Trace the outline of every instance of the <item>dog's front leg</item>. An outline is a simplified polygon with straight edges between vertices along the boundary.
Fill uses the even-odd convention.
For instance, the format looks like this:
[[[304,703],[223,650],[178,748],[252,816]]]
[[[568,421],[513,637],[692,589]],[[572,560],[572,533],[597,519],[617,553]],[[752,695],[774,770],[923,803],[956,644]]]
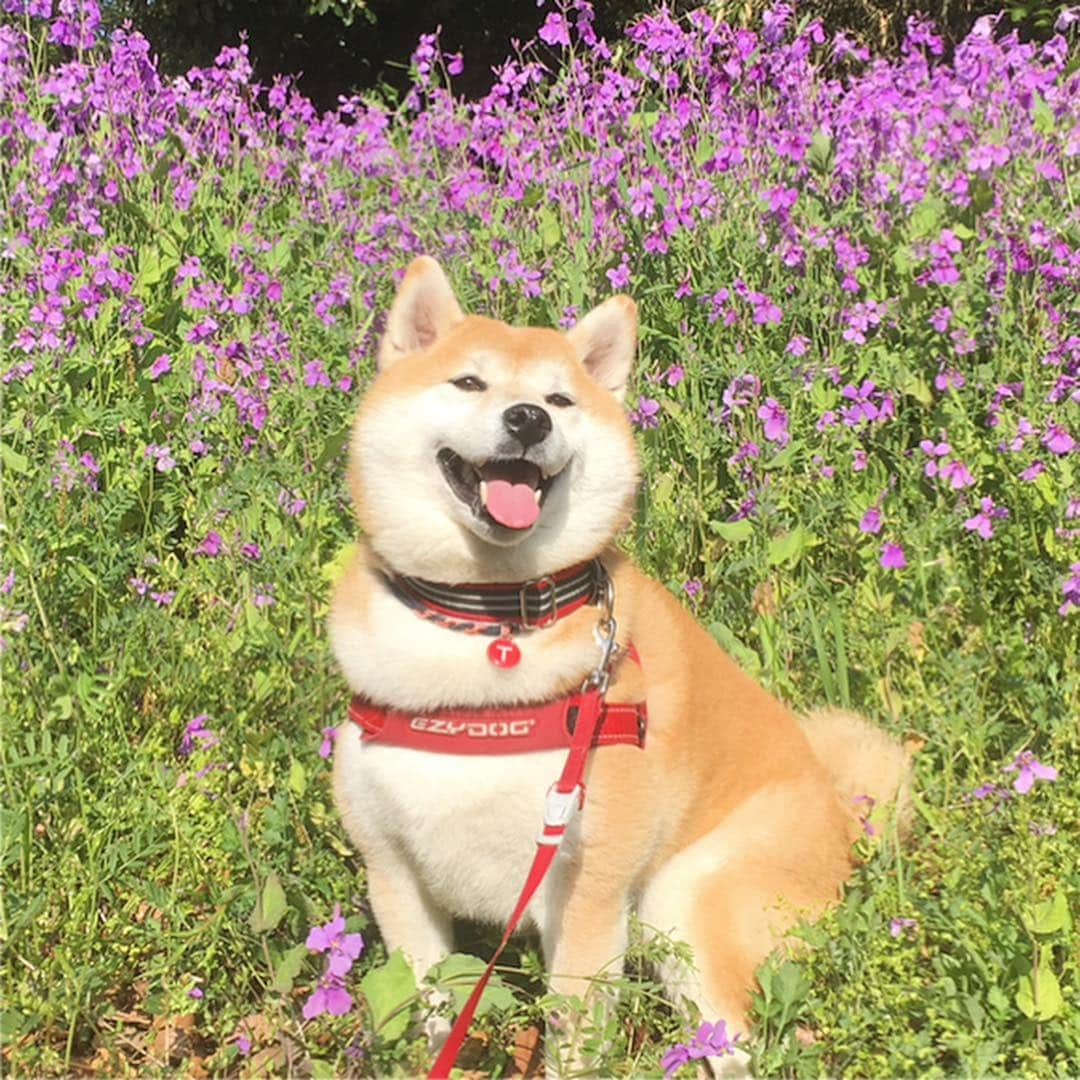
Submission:
[[[606,1017],[614,1007],[616,991],[612,984],[622,972],[628,932],[628,898],[623,892],[613,893],[610,881],[601,883],[580,872],[570,873],[553,882],[547,897],[542,939],[551,992],[580,999],[585,1007],[580,1010],[560,1009],[548,1017],[545,1047],[546,1073],[549,1077],[568,1077],[600,1070],[605,1049],[602,1033]],[[590,1029],[595,1029],[595,1037],[590,1039]]]
[[[366,855],[369,900],[388,952],[400,947],[419,983],[431,967],[451,952],[453,947],[452,922],[449,916],[437,906],[404,858],[392,850]],[[432,1012],[424,1022],[429,1048],[433,1054],[440,1049],[451,1028],[446,1017]],[[430,996],[430,1006],[437,1006],[445,997],[433,992]]]

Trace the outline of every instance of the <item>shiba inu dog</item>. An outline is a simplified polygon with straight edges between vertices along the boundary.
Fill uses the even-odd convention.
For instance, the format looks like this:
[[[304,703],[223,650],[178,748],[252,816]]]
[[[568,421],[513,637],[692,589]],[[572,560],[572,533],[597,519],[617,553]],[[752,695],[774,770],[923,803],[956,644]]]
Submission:
[[[336,590],[329,623],[333,650],[359,705],[336,739],[334,793],[345,827],[363,856],[374,914],[389,949],[401,947],[419,976],[452,949],[451,920],[456,916],[504,924],[529,869],[544,796],[567,754],[562,744],[510,745],[535,733],[528,707],[567,699],[597,666],[600,623],[615,635],[606,702],[628,707],[641,730],[609,745],[602,730],[585,769],[586,804],[573,821],[528,916],[539,931],[554,991],[585,996],[596,973],[612,971],[627,946],[628,912],[635,909],[643,924],[691,945],[694,962],[661,972],[671,992],[743,1033],[755,968],[797,920],[822,912],[849,874],[866,799],[883,806],[903,794],[908,767],[901,748],[855,715],[827,711],[799,721],[732,661],[666,589],[640,572],[612,543],[631,515],[639,471],[633,436],[622,403],[636,346],[637,308],[627,296],[613,296],[564,333],[464,315],[438,263],[422,257],[410,265],[394,300],[378,356],[378,373],[359,410],[350,447],[350,484],[364,540]],[[381,737],[390,718],[401,737]]]

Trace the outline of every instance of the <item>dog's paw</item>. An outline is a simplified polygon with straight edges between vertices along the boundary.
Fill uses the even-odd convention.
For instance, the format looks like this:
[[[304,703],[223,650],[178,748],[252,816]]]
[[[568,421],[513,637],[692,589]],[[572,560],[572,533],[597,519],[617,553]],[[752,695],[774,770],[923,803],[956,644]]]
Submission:
[[[450,1000],[450,995],[444,992],[432,989],[424,993],[424,1000],[428,1013],[421,1024],[427,1041],[429,1052],[433,1057],[437,1056],[447,1039],[452,1027],[451,1019],[443,1013],[440,1007]]]

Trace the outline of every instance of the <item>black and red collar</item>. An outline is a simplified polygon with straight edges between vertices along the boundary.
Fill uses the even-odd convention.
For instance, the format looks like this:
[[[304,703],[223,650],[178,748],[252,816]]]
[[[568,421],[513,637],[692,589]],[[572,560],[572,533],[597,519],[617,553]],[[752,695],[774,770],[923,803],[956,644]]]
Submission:
[[[518,630],[541,628],[567,616],[582,607],[598,601],[608,577],[598,558],[523,583],[495,583],[450,585],[402,575],[383,575],[387,585],[397,598],[421,615],[439,617],[454,628],[455,623],[475,627],[474,632],[497,635],[507,628]]]

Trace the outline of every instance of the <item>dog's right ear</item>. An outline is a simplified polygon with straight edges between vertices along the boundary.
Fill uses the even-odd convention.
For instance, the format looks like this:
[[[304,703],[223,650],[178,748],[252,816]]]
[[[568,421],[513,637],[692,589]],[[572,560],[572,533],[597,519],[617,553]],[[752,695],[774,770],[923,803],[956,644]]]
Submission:
[[[415,259],[407,269],[389,312],[386,330],[380,344],[376,366],[381,372],[404,357],[427,348],[464,317],[450,285],[439,264],[432,257],[422,256]]]

